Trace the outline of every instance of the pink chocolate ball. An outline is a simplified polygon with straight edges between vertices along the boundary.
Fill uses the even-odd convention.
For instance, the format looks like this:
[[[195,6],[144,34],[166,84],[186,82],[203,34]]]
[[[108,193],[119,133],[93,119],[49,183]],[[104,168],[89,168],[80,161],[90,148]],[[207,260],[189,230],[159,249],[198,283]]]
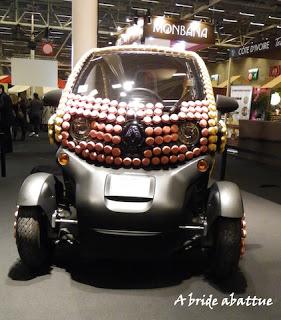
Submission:
[[[208,124],[206,120],[204,119],[202,119],[202,121],[201,119],[199,123],[200,127],[205,128],[206,128]]]
[[[64,114],[63,119],[65,121],[70,121],[71,119],[71,115],[69,113],[65,113],[67,114]]]
[[[65,130],[69,130],[70,126],[70,123],[66,121],[65,120],[62,124],[62,129]]]

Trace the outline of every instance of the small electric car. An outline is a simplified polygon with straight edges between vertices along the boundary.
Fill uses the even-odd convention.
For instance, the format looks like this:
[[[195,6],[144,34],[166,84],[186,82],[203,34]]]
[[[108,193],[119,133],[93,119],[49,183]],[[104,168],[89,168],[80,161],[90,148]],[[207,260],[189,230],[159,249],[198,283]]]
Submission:
[[[226,181],[210,183],[209,178],[214,162],[215,153],[224,151],[226,141],[226,126],[220,118],[222,114],[233,111],[238,107],[236,101],[219,95],[215,101],[208,72],[202,59],[194,52],[178,51],[168,48],[137,45],[94,49],[86,53],[74,68],[62,93],[52,92],[45,96],[45,104],[57,105],[56,114],[49,120],[49,139],[58,144],[57,160],[63,171],[63,181],[52,173],[37,172],[28,176],[23,183],[19,193],[15,227],[16,241],[20,257],[25,264],[34,269],[50,262],[55,243],[63,239],[71,242],[75,241],[87,246],[96,257],[117,257],[136,258],[172,255],[197,245],[209,249],[210,266],[215,276],[222,278],[230,276],[237,268],[243,245],[244,210],[239,189],[235,184]]]

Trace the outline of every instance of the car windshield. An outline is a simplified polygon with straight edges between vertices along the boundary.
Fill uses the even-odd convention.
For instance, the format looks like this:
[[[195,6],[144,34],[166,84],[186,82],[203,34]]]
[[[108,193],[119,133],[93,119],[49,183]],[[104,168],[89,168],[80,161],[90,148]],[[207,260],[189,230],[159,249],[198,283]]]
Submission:
[[[193,59],[187,59],[165,55],[144,53],[114,53],[108,55],[94,56],[84,65],[76,82],[73,89],[74,93],[82,95],[92,95],[96,97],[106,98],[127,101],[138,101],[143,103],[152,102],[161,102],[166,106],[172,106],[180,100],[200,100],[204,99],[202,82],[199,70],[196,63]]]

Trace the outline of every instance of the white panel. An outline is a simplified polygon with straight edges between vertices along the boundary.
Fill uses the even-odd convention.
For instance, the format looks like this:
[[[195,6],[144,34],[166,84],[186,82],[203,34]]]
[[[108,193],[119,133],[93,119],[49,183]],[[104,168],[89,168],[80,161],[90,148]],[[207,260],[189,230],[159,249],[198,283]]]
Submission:
[[[11,58],[11,67],[12,85],[23,85],[43,87],[43,86],[48,87],[57,87],[58,79],[58,62],[54,60],[25,59],[19,58]]]
[[[145,38],[145,45],[155,45],[169,47],[171,46],[171,42],[170,40],[154,38],[152,37],[147,37],[149,38]]]

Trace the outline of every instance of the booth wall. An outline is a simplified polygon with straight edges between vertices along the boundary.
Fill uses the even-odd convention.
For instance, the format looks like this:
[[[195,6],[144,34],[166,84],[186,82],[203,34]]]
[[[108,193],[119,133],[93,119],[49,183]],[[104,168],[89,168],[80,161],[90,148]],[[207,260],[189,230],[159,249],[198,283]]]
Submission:
[[[269,71],[271,66],[281,65],[281,60],[273,60],[257,58],[240,58],[232,60],[231,76],[238,75],[242,77],[235,81],[234,84],[242,84],[256,86],[260,86],[273,79],[273,77],[269,77]],[[211,63],[207,65],[210,74],[219,74],[219,83],[221,83],[226,80],[227,80],[228,60],[220,63]],[[259,68],[259,73],[257,81],[248,81],[248,70],[253,68]]]

